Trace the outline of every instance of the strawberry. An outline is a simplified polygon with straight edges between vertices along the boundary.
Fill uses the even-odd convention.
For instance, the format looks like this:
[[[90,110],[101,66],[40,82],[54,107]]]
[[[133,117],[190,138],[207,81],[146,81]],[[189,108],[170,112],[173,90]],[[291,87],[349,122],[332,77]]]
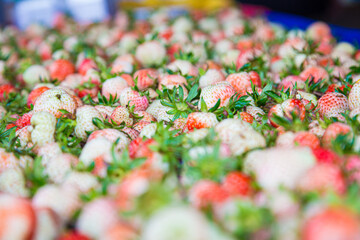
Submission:
[[[223,73],[219,70],[214,69],[210,69],[206,71],[206,73],[202,76],[200,77],[199,82],[199,87],[202,88],[206,87],[210,85],[213,85],[219,82],[225,81],[225,77]]]
[[[225,106],[227,106],[231,97],[235,94],[234,88],[228,83],[224,81],[225,82],[220,82],[216,84],[203,88],[201,92],[200,99],[204,100],[208,109],[212,108],[217,102],[220,98],[220,107]],[[198,107],[200,110],[201,106],[201,101],[199,101]]]
[[[90,240],[90,238],[85,235],[82,234],[75,231],[71,231],[69,232],[68,232],[59,237],[57,240]]]
[[[138,61],[143,65],[147,67],[156,66],[158,66],[162,64],[165,58],[166,54],[166,50],[164,46],[160,43],[159,42],[154,40],[154,41],[145,42],[137,47],[135,55]]]
[[[156,142],[152,139],[148,139],[144,140],[140,137],[138,137],[130,142],[129,147],[129,156],[132,158],[137,158],[146,157],[150,156],[152,152],[149,147],[151,145],[155,143]]]
[[[97,111],[95,107],[89,105],[85,105],[76,109],[76,123],[75,132],[76,136],[82,139],[86,139],[87,137],[87,132],[96,131],[94,130],[98,129],[93,123],[93,119],[96,118],[102,120],[102,116],[98,110]]]
[[[358,240],[360,235],[359,221],[356,215],[349,210],[345,207],[335,206],[337,207],[328,207],[317,213],[306,220],[303,227],[302,234],[302,240],[331,240],[329,239],[338,240],[351,240]]]
[[[305,81],[309,79],[313,78],[313,81],[316,83],[322,80],[326,80],[329,79],[329,76],[327,72],[324,68],[316,66],[309,66],[301,72],[299,76]]]
[[[301,179],[305,173],[315,165],[315,158],[312,154],[311,149],[300,147],[298,148],[272,148],[264,150],[258,150],[250,152],[245,159],[244,165],[245,173],[248,174],[253,173],[259,185],[264,189],[268,191],[278,191],[282,187],[290,189],[294,189],[299,180]]]
[[[146,126],[150,124],[151,124],[151,122],[145,121],[140,121],[138,122],[133,125],[133,129],[139,132],[141,132],[142,129]]]
[[[43,86],[36,88],[31,91],[28,97],[27,104],[27,105],[30,109],[31,105],[34,105],[36,100],[41,94],[50,89],[46,86]]]
[[[32,129],[30,130],[31,134],[31,139],[33,143],[40,147],[53,142],[55,141],[54,137],[56,122],[56,118],[51,114],[47,112],[42,111],[38,112],[37,112],[32,115],[31,120]]]
[[[243,196],[247,196],[250,194],[251,190],[251,178],[241,172],[231,172],[229,173],[228,173],[223,181],[222,186],[230,195],[234,196],[239,195]]]
[[[0,85],[0,102],[4,101],[7,97],[8,97],[9,93],[14,92],[16,91],[15,87],[10,84],[2,84],[4,85]]]
[[[214,127],[218,122],[218,121],[215,114],[211,113],[195,112],[192,113],[187,116],[186,128],[189,130],[197,129]]]
[[[209,180],[201,180],[194,184],[190,190],[189,194],[189,198],[192,205],[198,208],[204,208],[210,205],[223,202],[228,198],[229,194],[229,193],[222,188],[221,185]]]
[[[32,113],[30,112],[28,113],[26,113],[18,119],[17,120],[15,123],[16,126],[20,128],[26,127],[27,126],[31,124]]]
[[[69,220],[76,210],[81,206],[81,202],[78,196],[78,192],[71,188],[67,188],[59,186],[49,184],[39,188],[32,200],[32,205],[37,208],[48,208],[53,210],[60,218],[63,222]]]
[[[35,227],[36,222],[36,218],[35,213],[29,201],[25,199],[12,196],[7,194],[1,193],[0,196],[0,213],[1,217],[0,226],[0,239],[31,239],[33,235]],[[21,223],[21,228],[19,225],[13,223]]]
[[[82,211],[76,224],[76,228],[80,233],[90,237],[99,239],[100,237],[104,235],[107,230],[114,225],[119,221],[116,211],[115,204],[111,200],[104,198],[99,198],[85,205]]]
[[[356,82],[352,87],[348,97],[349,99],[349,106],[351,110],[353,110],[360,107],[360,80]]]
[[[142,69],[135,72],[133,78],[136,79],[137,79],[137,86],[139,89],[140,90],[144,90],[154,85],[158,77],[158,74],[156,70],[152,69]]]
[[[295,85],[299,88],[297,89],[301,89],[303,88],[305,84],[303,79],[301,77],[292,75],[290,75],[281,80],[283,81],[279,84],[279,88],[283,88],[285,90],[289,89],[292,90]]]
[[[312,39],[316,41],[320,41],[324,38],[330,37],[331,35],[331,30],[329,26],[325,23],[323,22],[315,22],[308,26],[308,27],[306,31],[306,36],[307,36],[311,39]]]
[[[94,60],[93,59],[85,58],[79,65],[77,69],[78,69],[78,73],[84,76],[85,74],[86,76],[87,71],[90,69],[95,69],[97,66]]]
[[[254,117],[248,113],[246,112],[240,112],[239,114],[241,119],[246,122],[251,123],[249,124],[253,123]],[[237,114],[236,116],[233,118],[237,118]]]
[[[236,92],[236,93],[240,94],[240,96],[246,95],[247,92],[252,92],[251,83],[258,87],[261,87],[261,81],[258,74],[253,71],[249,73],[246,72],[234,73],[227,76],[226,81],[230,83],[234,88]]]
[[[2,193],[6,193],[19,197],[24,197],[24,198],[29,196],[29,190],[26,186],[26,180],[22,170],[19,168],[10,168],[0,172],[0,190]]]
[[[134,111],[142,111],[146,110],[149,105],[149,104],[148,100],[146,96],[141,96],[137,91],[133,90],[130,88],[126,88],[121,92],[120,97],[120,101],[121,105],[125,107],[128,106],[135,106]]]
[[[319,148],[312,148],[313,154],[315,156],[318,163],[328,163],[332,164],[339,163],[340,159],[338,155],[334,152],[332,150],[319,147]]]
[[[222,143],[229,145],[232,154],[237,156],[242,154],[247,151],[251,150],[251,149],[265,146],[265,140],[263,136],[259,133],[254,130],[250,124],[246,122],[239,119],[225,119],[216,125],[215,130],[218,134],[218,136]]]
[[[28,85],[26,86],[32,87],[36,84],[42,81],[51,79],[50,78],[50,75],[47,69],[44,67],[40,65],[33,65],[28,68],[27,68],[23,74],[23,76],[24,82]]]
[[[166,88],[171,89],[175,86],[177,87],[179,86],[183,86],[188,83],[187,82],[185,77],[178,75],[173,74],[169,75],[165,75],[160,77],[159,86],[158,85],[159,90],[163,90],[162,89],[163,84]],[[185,90],[184,86],[183,89]]]
[[[255,58],[255,57],[259,57],[261,55],[261,51],[259,49],[253,48],[252,49],[248,49],[243,51],[241,51],[236,60],[236,65],[237,69],[241,68],[244,65]]]
[[[38,97],[36,101],[33,109],[34,113],[42,111],[46,111],[52,114],[57,118],[58,118],[63,114],[58,110],[63,109],[67,111],[71,114],[74,114],[77,106],[77,102],[75,101],[74,97],[69,94],[64,88],[59,87],[55,87],[46,91]]]
[[[317,136],[309,132],[299,132],[295,134],[294,142],[295,144],[301,146],[307,146],[313,149],[316,149],[320,147],[320,141]]]
[[[129,240],[136,239],[137,235],[136,231],[135,230],[131,225],[123,223],[119,223],[115,225],[106,230],[106,232],[103,237],[104,240],[116,240],[114,239]]]
[[[327,93],[324,95],[319,99],[317,108],[319,109],[320,116],[329,118],[332,117],[343,117],[340,115],[350,108],[346,96],[340,93],[334,92],[329,92],[331,93]]]
[[[292,119],[292,114],[294,114],[297,116],[303,121],[305,117],[306,110],[304,105],[300,100],[296,99],[286,99],[281,105],[281,107],[284,113],[284,116],[288,118]]]
[[[349,175],[351,181],[355,181],[358,183],[360,183],[360,160],[359,156],[355,155],[347,156],[345,168],[346,170]]]
[[[75,72],[75,68],[73,64],[68,60],[62,59],[58,59],[60,60],[55,60],[49,67],[50,75],[52,79],[56,79],[60,81],[63,81],[69,75],[74,73]]]
[[[322,144],[325,148],[330,148],[332,145],[332,141],[334,141],[335,140],[337,136],[347,134],[352,132],[351,127],[343,123],[337,122],[330,124],[325,131],[325,132],[321,140]]]
[[[341,194],[345,192],[346,185],[340,169],[337,165],[326,163],[319,163],[314,166],[306,172],[304,176],[300,179],[298,187],[303,191],[307,192],[310,191],[314,191],[325,192],[331,190],[335,191],[336,193]]]
[[[139,137],[144,138],[144,137],[148,138],[152,138],[152,137],[156,132],[157,128],[157,124],[155,123],[152,123],[148,124],[142,128],[140,132]]]
[[[129,136],[130,140],[134,140],[135,139],[139,136],[139,132],[136,130],[128,127],[124,127],[122,130],[122,132],[123,132]]]
[[[132,126],[133,122],[133,120],[130,115],[130,113],[126,108],[122,106],[118,106],[113,112],[111,115],[111,119],[118,124],[121,124],[123,121],[126,125],[127,126]]]

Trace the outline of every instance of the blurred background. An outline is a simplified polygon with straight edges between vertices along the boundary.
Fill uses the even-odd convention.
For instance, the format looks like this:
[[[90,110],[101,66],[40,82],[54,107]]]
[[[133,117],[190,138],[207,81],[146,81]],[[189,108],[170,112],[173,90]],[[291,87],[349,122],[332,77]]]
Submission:
[[[229,4],[241,4],[249,11],[264,13],[269,14],[269,20],[287,23],[290,18],[290,24],[297,24],[300,28],[306,24],[306,19],[311,20],[320,20],[343,27],[360,29],[360,0],[244,0],[240,1],[224,0],[125,0],[26,0],[0,0],[0,21],[1,25],[10,24],[14,24],[23,29],[33,22],[39,22],[46,25],[51,25],[58,12],[64,12],[71,15],[79,22],[87,22],[100,21],[110,17],[115,14],[117,8],[139,8],[137,17],[142,18],[146,18],[146,12],[143,7],[162,6],[169,4],[179,6],[174,9],[174,14],[178,13],[180,8],[203,8],[208,9],[221,8]],[[298,21],[291,18],[301,16]]]

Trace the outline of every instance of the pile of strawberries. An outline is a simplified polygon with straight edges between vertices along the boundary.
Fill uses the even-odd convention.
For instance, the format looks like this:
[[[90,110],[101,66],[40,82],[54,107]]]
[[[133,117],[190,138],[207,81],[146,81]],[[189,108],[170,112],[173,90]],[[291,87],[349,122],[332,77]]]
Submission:
[[[171,18],[168,9],[153,10],[147,20],[136,20],[134,12],[119,12],[113,20],[89,25],[80,25],[65,16],[58,16],[51,30],[35,24],[22,32],[13,27],[3,28],[0,34],[0,239],[115,240],[224,240],[246,239],[269,240],[360,240],[360,228],[360,51],[350,43],[336,41],[328,25],[321,22],[314,23],[305,30],[288,30],[261,17],[247,17],[237,7],[210,14],[191,10],[187,15]]]

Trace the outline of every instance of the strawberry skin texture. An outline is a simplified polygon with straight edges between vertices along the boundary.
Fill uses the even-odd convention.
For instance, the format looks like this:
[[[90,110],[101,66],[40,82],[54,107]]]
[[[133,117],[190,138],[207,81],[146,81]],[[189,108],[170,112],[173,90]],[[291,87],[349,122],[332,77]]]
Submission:
[[[249,195],[251,191],[251,178],[246,175],[240,172],[230,172],[225,178],[223,182],[222,187],[231,195],[235,195],[245,196]]]

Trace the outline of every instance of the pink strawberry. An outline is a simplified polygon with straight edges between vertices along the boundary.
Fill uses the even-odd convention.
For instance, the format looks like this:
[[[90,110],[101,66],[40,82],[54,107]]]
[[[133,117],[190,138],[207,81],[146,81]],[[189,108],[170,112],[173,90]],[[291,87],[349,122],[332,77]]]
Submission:
[[[240,94],[240,96],[246,95],[247,92],[252,92],[251,83],[258,87],[261,87],[261,81],[258,74],[257,73],[252,71],[253,72],[247,73],[248,72],[243,72],[231,74],[227,76],[226,81],[230,83],[234,88],[236,92],[236,93]]]
[[[32,113],[28,112],[30,113],[26,113],[15,122],[16,126],[19,126],[17,127],[22,128],[31,124],[30,120],[31,122]]]
[[[135,111],[142,111],[146,110],[149,105],[149,104],[148,100],[146,96],[141,96],[137,91],[133,90],[130,88],[125,88],[121,93],[120,98],[120,102],[122,106],[135,106]]]
[[[235,93],[234,89],[229,83],[224,81],[225,82],[220,82],[216,84],[206,87],[201,91],[200,99],[204,100],[206,104],[208,109],[212,108],[217,102],[220,98],[220,107],[229,105],[228,104],[230,99]],[[201,107],[201,101],[199,101],[198,106],[199,110]]]
[[[140,90],[144,90],[154,85],[158,77],[158,74],[156,70],[154,69],[142,69],[135,72],[133,78],[136,79],[137,79],[137,86],[139,89]]]
[[[302,240],[359,240],[360,232],[360,224],[357,216],[345,207],[336,206],[338,207],[329,207],[314,215],[307,219],[303,227],[302,234]]]
[[[299,182],[299,188],[303,191],[318,191],[322,193],[327,191],[332,190],[339,194],[344,193],[346,188],[345,181],[340,169],[337,165],[325,163],[320,163],[322,164],[317,164],[307,171]]]
[[[305,81],[309,79],[313,78],[315,83],[325,79],[325,80],[330,78],[327,72],[324,68],[316,66],[308,66],[307,68],[300,73],[300,77]]]
[[[86,76],[87,71],[90,69],[95,69],[97,66],[94,60],[87,58],[85,58],[80,64],[78,67],[78,73],[84,76],[85,74]]]
[[[330,148],[332,145],[332,141],[336,139],[337,136],[346,134],[351,133],[351,127],[343,123],[337,122],[330,124],[325,131],[321,141],[322,141],[322,145],[327,148]]]

